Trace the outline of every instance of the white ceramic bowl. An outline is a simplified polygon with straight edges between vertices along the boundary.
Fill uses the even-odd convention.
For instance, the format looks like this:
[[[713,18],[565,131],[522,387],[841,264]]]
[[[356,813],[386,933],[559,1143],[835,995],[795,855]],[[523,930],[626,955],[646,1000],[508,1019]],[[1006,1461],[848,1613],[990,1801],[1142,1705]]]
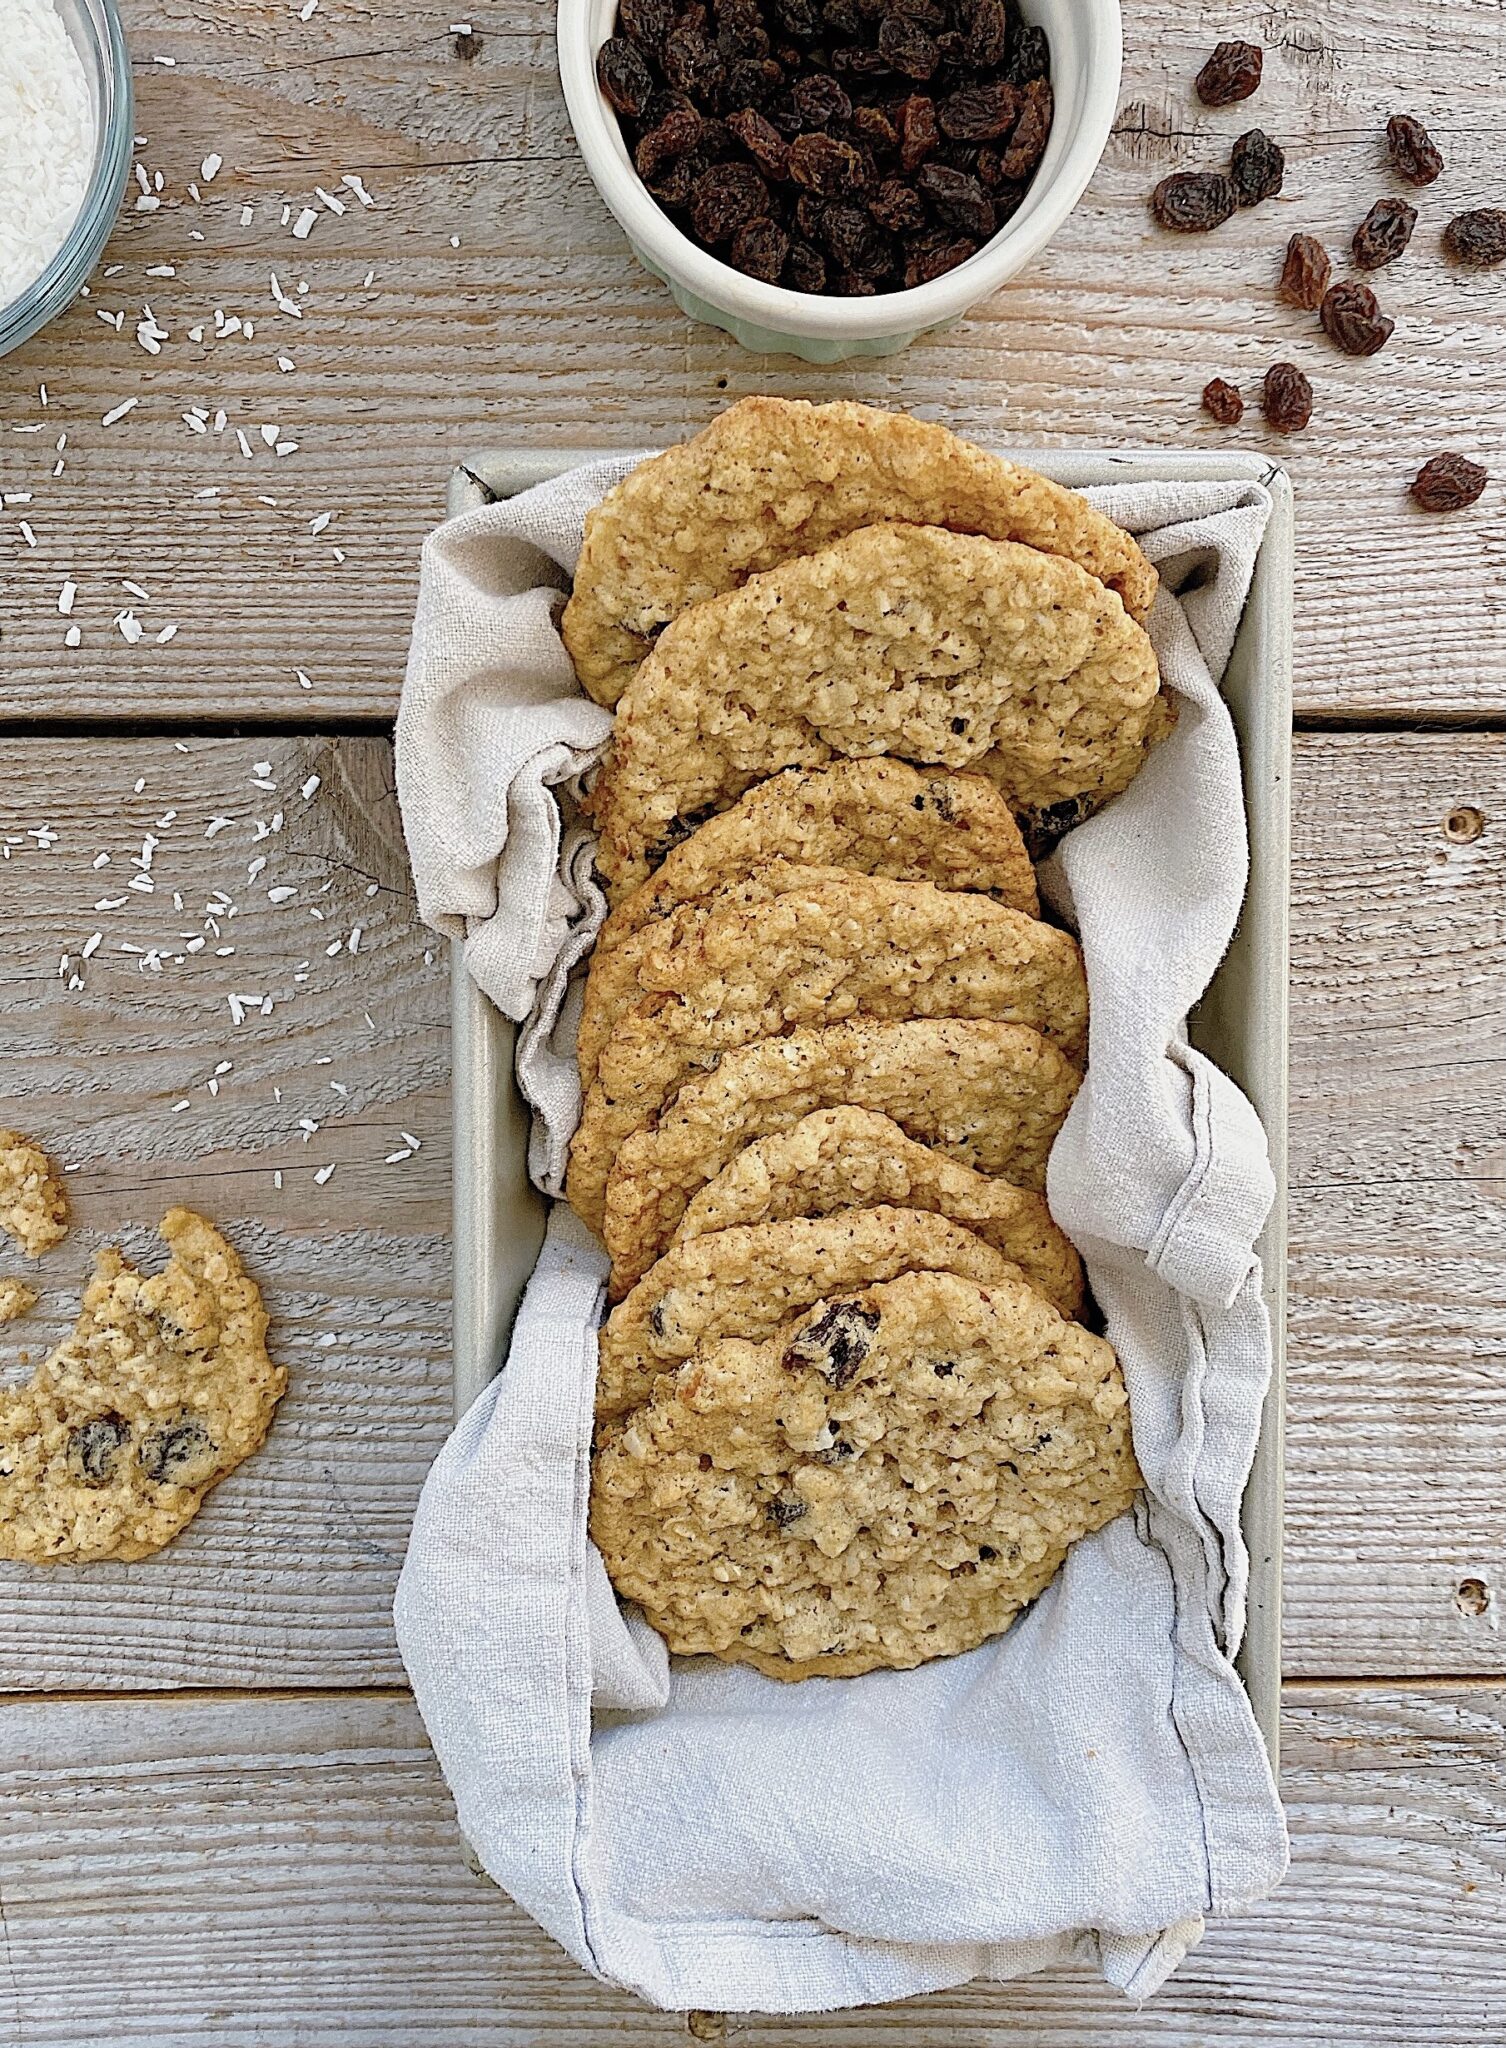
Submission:
[[[665,282],[682,311],[729,333],[751,350],[788,353],[820,363],[895,352],[925,333],[956,319],[1027,265],[1058,229],[1082,194],[1102,154],[1117,108],[1122,52],[1119,0],[1021,0],[1024,17],[1045,27],[1050,40],[1055,116],[1048,149],[1022,204],[1002,229],[969,260],[929,284],[867,298],[845,298],[801,293],[755,280],[706,252],[679,230],[642,184],[631,161],[614,111],[597,86],[596,53],[613,31],[617,0],[558,0],[557,31],[561,80],[574,131],[592,178],[643,265]]]

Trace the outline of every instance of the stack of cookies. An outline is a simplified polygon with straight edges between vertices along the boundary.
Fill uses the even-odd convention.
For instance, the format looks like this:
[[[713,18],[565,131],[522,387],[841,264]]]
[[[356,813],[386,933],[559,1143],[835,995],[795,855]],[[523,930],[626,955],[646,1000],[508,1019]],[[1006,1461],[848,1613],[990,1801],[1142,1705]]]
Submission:
[[[1142,622],[1157,580],[1132,539],[1074,494],[920,422],[859,407],[751,399],[625,479],[590,516],[563,634],[584,686],[618,716],[591,804],[611,911],[594,948],[578,1037],[584,1101],[566,1192],[611,1253],[613,1309],[602,1332],[590,1527],[611,1576],[678,1653],[710,1653],[785,1679],[911,1666],[995,1636],[1045,1588],[1073,1542],[1125,1509],[1137,1485],[1124,1383],[1111,1347],[1083,1327],[1083,1271],[1044,1201],[1046,1157],[1081,1080],[1088,1035],[1087,981],[1073,937],[1042,919],[1030,854],[1125,787],[1172,719]]]

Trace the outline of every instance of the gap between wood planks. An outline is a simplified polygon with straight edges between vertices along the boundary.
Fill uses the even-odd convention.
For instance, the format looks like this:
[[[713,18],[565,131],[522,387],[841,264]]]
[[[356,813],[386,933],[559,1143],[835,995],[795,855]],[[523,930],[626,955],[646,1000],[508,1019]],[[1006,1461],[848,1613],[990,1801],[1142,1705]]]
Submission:
[[[0,740],[87,737],[118,739],[339,739],[357,737],[392,738],[395,721],[394,713],[351,713],[334,721],[247,717],[216,719],[194,714],[181,721],[159,718],[64,717],[43,712],[24,715],[0,712]],[[1362,716],[1311,710],[1293,713],[1293,734],[1342,735],[1376,732],[1406,736],[1488,734],[1506,732],[1506,711],[1426,711],[1381,707]]]
[[[385,1683],[370,1686],[218,1687],[198,1686],[129,1691],[50,1690],[0,1692],[0,1712],[9,1707],[105,1703],[112,1707],[166,1704],[213,1705],[252,1700],[259,1702],[408,1702],[414,1697],[410,1689]],[[1360,1695],[1447,1694],[1499,1691],[1506,1687],[1505,1672],[1461,1675],[1380,1676],[1360,1675],[1287,1676],[1282,1679],[1282,1694],[1298,1696],[1338,1691]]]

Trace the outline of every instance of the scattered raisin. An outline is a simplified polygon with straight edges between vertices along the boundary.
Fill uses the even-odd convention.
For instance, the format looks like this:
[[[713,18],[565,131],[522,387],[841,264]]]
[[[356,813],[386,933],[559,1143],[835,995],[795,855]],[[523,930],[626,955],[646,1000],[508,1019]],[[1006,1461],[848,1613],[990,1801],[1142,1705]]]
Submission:
[[[1196,93],[1205,106],[1223,107],[1247,98],[1255,92],[1261,81],[1264,51],[1258,46],[1238,40],[1227,40],[1219,43],[1198,74],[1195,83]]]
[[[1313,401],[1312,387],[1306,375],[1292,363],[1278,362],[1267,371],[1263,386],[1262,407],[1267,424],[1275,431],[1289,433],[1306,429],[1311,416]]]
[[[1252,206],[1277,195],[1282,190],[1285,162],[1283,151],[1265,132],[1257,128],[1239,136],[1231,148],[1230,175],[1241,207]]]
[[[1421,122],[1409,114],[1395,114],[1387,122],[1387,145],[1391,164],[1398,175],[1413,186],[1423,186],[1435,181],[1444,169],[1442,155]]]
[[[1410,486],[1410,495],[1423,510],[1437,512],[1462,509],[1476,502],[1488,483],[1488,473],[1483,467],[1456,453],[1445,453],[1428,460]]]
[[[1342,283],[1329,288],[1321,302],[1320,319],[1325,333],[1344,353],[1354,356],[1368,356],[1380,351],[1394,330],[1395,322],[1381,312],[1374,293],[1365,285]]]
[[[1394,261],[1406,250],[1417,221],[1416,209],[1400,198],[1383,198],[1376,201],[1354,232],[1352,247],[1354,261],[1360,268],[1373,271]]]
[[[742,225],[767,213],[768,190],[761,176],[750,164],[724,163],[714,165],[697,178],[690,197],[692,223],[698,236],[709,244],[728,242]]]
[[[790,144],[788,155],[789,176],[801,186],[831,198],[849,196],[862,190],[867,181],[867,168],[861,153],[851,145],[824,134],[802,134]]]
[[[1157,185],[1151,197],[1151,209],[1158,224],[1164,229],[1184,233],[1208,231],[1230,218],[1238,206],[1238,195],[1231,179],[1223,174],[1212,172],[1183,172],[1169,175]]]
[[[1452,219],[1444,231],[1443,244],[1447,253],[1457,261],[1471,267],[1489,267],[1506,260],[1506,210],[1486,208],[1462,212]]]
[[[776,283],[783,269],[789,248],[789,238],[784,228],[769,217],[750,221],[737,231],[730,248],[730,261],[740,270],[766,283]]]
[[[965,87],[944,98],[937,106],[937,120],[943,133],[954,140],[977,142],[993,140],[1012,131],[1021,114],[1023,103],[1021,92],[1003,80]]]
[[[1202,406],[1218,424],[1225,426],[1237,425],[1243,417],[1244,401],[1238,387],[1221,378],[1215,378],[1203,389]]]
[[[1290,238],[1278,287],[1280,298],[1306,310],[1317,310],[1329,286],[1331,275],[1331,262],[1325,247],[1312,235],[1298,232]]]
[[[596,66],[598,82],[603,93],[616,111],[635,119],[641,116],[655,90],[655,82],[647,60],[635,44],[622,36],[613,36],[603,43],[597,55]]]
[[[923,81],[933,76],[941,59],[935,40],[906,13],[892,11],[884,15],[878,34],[878,53],[889,67],[907,77]]]
[[[927,163],[921,167],[916,180],[918,190],[944,222],[970,236],[984,241],[994,233],[995,219],[993,201],[980,182],[973,176],[938,163]]]

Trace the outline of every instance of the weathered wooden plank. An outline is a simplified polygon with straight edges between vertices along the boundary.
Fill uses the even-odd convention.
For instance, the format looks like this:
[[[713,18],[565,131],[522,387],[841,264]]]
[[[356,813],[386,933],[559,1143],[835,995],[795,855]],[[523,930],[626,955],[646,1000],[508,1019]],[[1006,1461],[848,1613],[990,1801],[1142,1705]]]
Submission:
[[[1294,792],[1290,1385],[1287,1445],[1287,1670],[1308,1673],[1494,1672],[1503,1668],[1499,1620],[1506,1589],[1506,1519],[1498,1480],[1506,1437],[1506,1138],[1506,736],[1313,735],[1300,742]]]
[[[0,869],[13,950],[0,1010],[13,1117],[71,1160],[80,1231],[47,1261],[39,1316],[0,1332],[0,1358],[64,1325],[92,1245],[124,1229],[135,1246],[169,1200],[197,1201],[227,1225],[265,1280],[294,1385],[267,1448],[215,1493],[193,1530],[155,1561],[70,1572],[6,1567],[0,1682],[14,1689],[244,1683],[368,1684],[399,1676],[387,1614],[413,1495],[446,1425],[448,1248],[443,962],[414,922],[381,742],[151,740],[11,742],[4,833],[23,836]],[[1498,1471],[1506,1435],[1503,1186],[1506,1157],[1506,970],[1499,910],[1506,878],[1506,738],[1462,735],[1304,736],[1297,749],[1294,913],[1291,1388],[1288,1447],[1287,1668],[1298,1673],[1496,1672],[1506,1544]],[[221,888],[238,908],[201,952],[154,974],[118,948],[202,929],[205,902]],[[146,832],[157,832],[151,897],[124,886]],[[273,994],[274,1014],[232,1024],[225,994]],[[96,928],[105,934],[76,992],[57,977]],[[387,1166],[404,1128],[426,1139],[417,1159]],[[367,927],[358,954],[323,952],[359,918]],[[274,907],[266,889],[290,884],[300,897]],[[51,826],[61,836],[49,851],[25,834]],[[298,792],[311,771],[325,778],[310,804]],[[254,837],[282,806],[283,832]],[[305,1143],[301,1117],[324,1120]]]
[[[683,2023],[595,1984],[461,1860],[451,1804],[408,1699],[369,1697],[12,1703],[0,1709],[0,1775],[7,1817],[0,1873],[5,1906],[0,2011],[29,2048],[95,2048],[99,2042],[190,2048],[212,2041],[289,2048],[356,2040],[365,2048],[631,2041],[655,2048],[684,2040]],[[1080,1971],[825,2018],[733,2020],[734,2039],[827,2048],[861,2040],[924,2048],[1020,2037],[1075,2048],[1154,2040],[1171,2048],[1224,2048],[1253,2039],[1280,2048],[1381,2043],[1505,2042],[1498,1964],[1506,1936],[1506,1818],[1500,1764],[1506,1696],[1483,1688],[1289,1688],[1283,1734],[1294,1868],[1272,1900],[1213,1929],[1157,2000],[1137,2012]]]
[[[1439,253],[1438,230],[1455,207],[1501,199],[1495,155],[1506,19],[1491,0],[1409,8],[1393,0],[1271,7],[1241,26],[1215,5],[1129,0],[1120,126],[1087,197],[1049,252],[973,317],[896,359],[825,370],[751,355],[685,319],[634,262],[575,155],[555,76],[550,8],[472,9],[480,55],[460,57],[445,24],[387,0],[357,8],[329,0],[305,23],[279,0],[130,0],[144,165],[166,181],[157,211],[125,211],[89,298],[0,366],[0,491],[20,496],[0,525],[0,597],[7,639],[0,716],[110,717],[347,715],[391,710],[406,642],[419,538],[438,512],[447,465],[476,440],[631,445],[671,438],[733,396],[756,388],[908,405],[991,440],[1069,445],[1210,446],[1197,395],[1210,374],[1236,375],[1252,393],[1269,361],[1287,355],[1313,374],[1318,412],[1305,438],[1265,435],[1256,410],[1221,445],[1257,446],[1291,463],[1302,509],[1297,689],[1305,707],[1356,711],[1499,709],[1506,698],[1506,618],[1480,565],[1501,562],[1506,523],[1499,483],[1470,513],[1431,519],[1406,503],[1406,481],[1441,446],[1496,457],[1506,422],[1506,292],[1499,273],[1460,274]],[[1381,356],[1356,364],[1329,350],[1310,318],[1276,306],[1271,286],[1287,234],[1300,225],[1342,248],[1373,196],[1392,187],[1378,138],[1398,103],[1433,120],[1450,159],[1446,179],[1423,194],[1414,248],[1376,281],[1399,332]],[[1158,236],[1144,212],[1147,190],[1168,169],[1212,162],[1255,120],[1289,148],[1286,193],[1207,238]],[[1192,98],[1190,80],[1211,42],[1235,26],[1258,29],[1269,46],[1265,83],[1254,102],[1211,115]],[[113,625],[126,576],[150,591],[147,638],[127,647]],[[77,581],[82,648],[68,651],[55,600],[65,577]],[[171,336],[151,357],[133,339],[145,303]],[[210,150],[226,164],[197,205],[186,190]],[[368,211],[337,181],[345,170],[364,176],[378,203]],[[216,340],[214,308],[255,328]],[[306,203],[322,215],[307,241],[290,232]],[[107,430],[101,416],[130,395],[137,409]],[[303,316],[278,313],[270,272]],[[324,211],[317,186],[344,196],[345,215]]]
[[[390,1598],[416,1490],[448,1423],[448,1059],[446,950],[417,924],[391,787],[390,748],[378,740],[153,741],[11,743],[0,815],[6,968],[0,987],[0,1044],[5,1045],[5,1112],[67,1163],[77,1228],[40,1266],[43,1301],[33,1317],[0,1330],[0,1361],[38,1350],[71,1322],[92,1250],[110,1240],[151,1255],[151,1229],[172,1201],[198,1206],[225,1228],[262,1284],[291,1384],[266,1447],[217,1488],[186,1535],[153,1561],[69,1569],[0,1565],[0,1687],[120,1687],[185,1683],[377,1682],[400,1676],[389,1624]],[[406,1130],[422,1141],[417,1156],[387,1164]],[[135,866],[152,840],[149,873]]]

